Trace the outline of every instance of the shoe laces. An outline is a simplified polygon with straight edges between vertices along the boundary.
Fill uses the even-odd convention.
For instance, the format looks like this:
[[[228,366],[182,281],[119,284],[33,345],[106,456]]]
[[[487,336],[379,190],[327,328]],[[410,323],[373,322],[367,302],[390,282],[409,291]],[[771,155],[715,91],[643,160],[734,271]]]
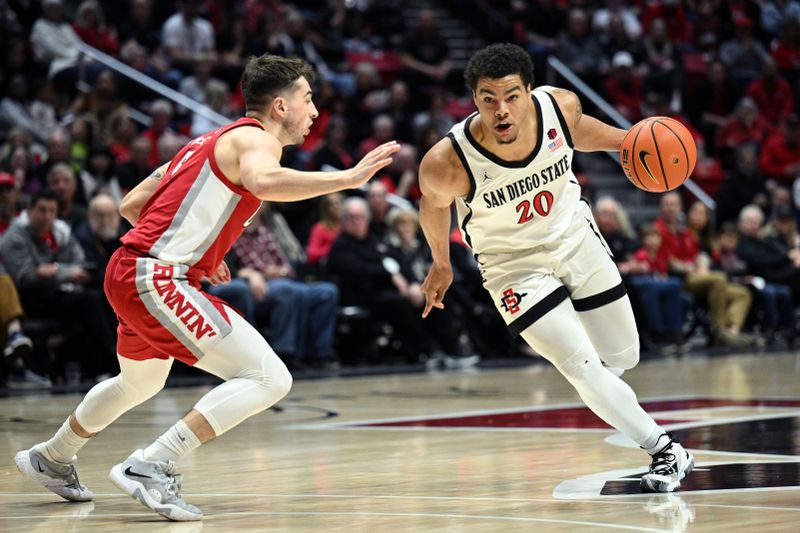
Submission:
[[[660,450],[653,454],[650,469],[650,473],[661,475],[669,475],[676,472],[677,461],[677,457],[673,450],[673,444],[680,442],[676,437],[670,436],[670,441]]]
[[[78,490],[84,490],[85,488],[80,482],[78,477],[76,468],[72,465],[70,465],[70,469],[66,476],[66,480],[68,483],[64,486]]]
[[[175,464],[172,460],[165,463],[160,463],[159,465],[166,478],[165,489],[168,494],[176,498],[180,498],[180,493],[182,486],[182,475],[175,472]]]

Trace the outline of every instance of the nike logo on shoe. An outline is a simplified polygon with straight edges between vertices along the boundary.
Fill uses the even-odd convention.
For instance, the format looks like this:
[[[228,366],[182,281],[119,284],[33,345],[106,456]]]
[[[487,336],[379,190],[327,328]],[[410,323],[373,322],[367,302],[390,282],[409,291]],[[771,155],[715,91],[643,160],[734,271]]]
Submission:
[[[130,466],[124,470],[124,474],[130,476],[139,477],[144,478],[151,479],[151,476],[149,476],[137,473],[132,471]]]
[[[37,470],[41,473],[42,473],[45,471],[42,467],[40,462],[38,460],[36,463]]]

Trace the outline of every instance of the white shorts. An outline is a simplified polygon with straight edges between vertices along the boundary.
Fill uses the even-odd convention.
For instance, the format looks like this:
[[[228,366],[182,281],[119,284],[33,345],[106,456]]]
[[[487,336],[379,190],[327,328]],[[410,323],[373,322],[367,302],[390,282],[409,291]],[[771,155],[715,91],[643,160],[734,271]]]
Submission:
[[[599,233],[588,205],[581,201],[581,207],[567,233],[559,242],[545,245],[514,254],[481,255],[480,260],[485,286],[512,334],[516,336],[567,298],[571,298],[575,311],[586,311],[600,307],[623,297],[626,292],[608,245]]]

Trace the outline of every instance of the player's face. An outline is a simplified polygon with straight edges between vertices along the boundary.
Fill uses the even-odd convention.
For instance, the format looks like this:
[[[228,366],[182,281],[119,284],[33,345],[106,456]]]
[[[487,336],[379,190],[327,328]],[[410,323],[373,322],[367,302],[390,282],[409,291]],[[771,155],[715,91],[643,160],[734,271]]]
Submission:
[[[287,104],[288,108],[284,123],[284,127],[290,137],[291,142],[295,144],[301,144],[310,132],[310,128],[314,119],[318,116],[318,112],[312,100],[312,92],[309,84],[305,77],[300,77],[295,83],[292,90],[287,99]]]
[[[491,132],[497,143],[502,144],[509,144],[515,142],[520,132],[530,119],[533,104],[530,95],[531,87],[523,85],[521,78],[518,73],[500,78],[480,78],[473,94],[475,102],[481,116],[481,120]]]

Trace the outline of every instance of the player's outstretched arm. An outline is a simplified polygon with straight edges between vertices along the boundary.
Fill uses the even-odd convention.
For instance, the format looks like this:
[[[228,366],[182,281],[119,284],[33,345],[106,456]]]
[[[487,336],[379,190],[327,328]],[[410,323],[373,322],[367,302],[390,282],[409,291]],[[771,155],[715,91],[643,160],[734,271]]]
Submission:
[[[158,186],[169,166],[170,162],[167,162],[157,169],[130,191],[122,200],[120,207],[120,213],[132,226],[136,223],[143,207],[156,190]]]
[[[247,136],[239,136],[238,141],[239,178],[242,185],[260,199],[270,201],[298,201],[346,189],[359,187],[365,183],[377,172],[391,163],[391,156],[399,150],[400,145],[394,141],[383,144],[372,150],[354,168],[333,172],[305,172],[281,167],[279,161],[281,147],[275,138],[264,132],[248,132]]]
[[[569,127],[575,149],[581,151],[618,151],[622,141],[627,131],[607,124],[593,117],[583,114],[580,100],[574,92],[564,89],[553,87],[543,87],[541,88],[552,94],[556,100]]]
[[[433,263],[421,287],[426,300],[422,316],[426,317],[433,307],[444,309],[443,298],[453,279],[449,253],[449,235],[451,223],[451,205],[457,193],[453,177],[452,150],[448,139],[444,139],[435,145],[424,157],[420,165],[419,179],[422,196],[420,203],[420,223],[427,242],[432,251]]]

